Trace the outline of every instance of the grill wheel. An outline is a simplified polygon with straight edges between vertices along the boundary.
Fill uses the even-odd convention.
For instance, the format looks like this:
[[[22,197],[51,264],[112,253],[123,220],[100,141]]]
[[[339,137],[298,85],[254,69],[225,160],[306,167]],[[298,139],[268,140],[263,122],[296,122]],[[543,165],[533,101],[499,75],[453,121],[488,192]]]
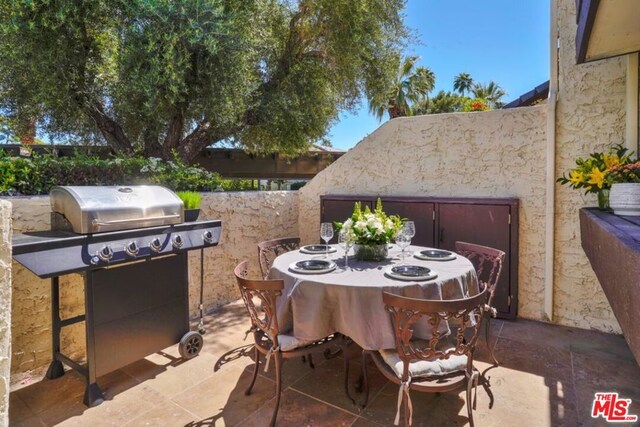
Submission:
[[[179,346],[179,351],[182,358],[186,360],[190,359],[198,355],[201,350],[203,346],[203,338],[199,333],[194,331],[190,331],[184,335],[180,341]]]

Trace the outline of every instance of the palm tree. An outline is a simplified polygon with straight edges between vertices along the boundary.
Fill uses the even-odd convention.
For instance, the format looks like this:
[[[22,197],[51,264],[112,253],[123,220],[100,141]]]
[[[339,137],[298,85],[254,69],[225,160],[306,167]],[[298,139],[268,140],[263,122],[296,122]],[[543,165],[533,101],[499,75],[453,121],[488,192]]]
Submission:
[[[415,67],[418,57],[414,56],[408,56],[400,63],[398,72],[394,80],[391,84],[389,90],[379,95],[371,97],[369,100],[370,112],[381,120],[385,112],[389,114],[390,119],[402,116],[407,116],[412,114],[412,107],[417,104],[428,102],[428,93],[435,87],[435,76],[432,70],[426,67]]]
[[[461,73],[455,77],[453,86],[454,90],[464,96],[466,92],[471,90],[474,84],[473,80],[468,73]]]
[[[496,82],[492,81],[486,84],[475,83],[471,90],[475,98],[481,98],[485,100],[490,104],[492,108],[501,108],[504,104],[500,99],[507,94],[505,92]]]

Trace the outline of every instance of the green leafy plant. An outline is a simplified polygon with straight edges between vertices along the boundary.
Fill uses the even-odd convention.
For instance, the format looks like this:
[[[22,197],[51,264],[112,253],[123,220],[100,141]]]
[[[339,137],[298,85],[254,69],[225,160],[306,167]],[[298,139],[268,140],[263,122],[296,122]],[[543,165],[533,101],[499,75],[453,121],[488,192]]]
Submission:
[[[34,153],[30,158],[12,157],[0,151],[0,196],[47,194],[54,185],[132,185],[151,184],[164,186],[173,190],[198,191],[215,191],[221,189],[222,180],[219,175],[199,167],[189,166],[177,160],[167,161],[156,158],[145,158],[140,156],[116,157],[106,159],[80,154],[70,157],[56,157],[52,155],[39,155]]]
[[[185,209],[199,209],[201,203],[202,197],[200,193],[191,191],[179,191],[175,194],[183,201]]]

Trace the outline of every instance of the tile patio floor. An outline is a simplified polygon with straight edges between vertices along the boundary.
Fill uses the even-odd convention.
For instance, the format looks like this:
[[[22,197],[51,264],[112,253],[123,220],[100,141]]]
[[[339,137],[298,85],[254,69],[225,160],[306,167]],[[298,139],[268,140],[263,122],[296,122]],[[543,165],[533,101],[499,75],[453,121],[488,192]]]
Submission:
[[[261,369],[252,396],[243,396],[253,370],[250,347],[243,339],[248,322],[243,305],[232,304],[208,317],[204,350],[192,361],[182,362],[177,356],[177,346],[167,349],[166,354],[155,354],[98,380],[107,397],[103,405],[90,409],[82,405],[84,383],[80,376],[71,371],[57,380],[43,380],[13,392],[10,396],[10,425],[15,427],[52,425],[75,426],[217,426],[222,425],[261,426],[268,424],[273,408],[273,366],[266,375]],[[474,416],[477,426],[494,426],[605,425],[602,419],[592,420],[589,415],[594,391],[618,391],[623,397],[633,399],[632,413],[640,415],[640,370],[622,337],[550,325],[520,319],[516,321],[496,321],[493,328],[495,353],[502,366],[488,371],[495,400],[493,408],[489,409],[489,399],[483,388],[478,388],[478,406]],[[361,427],[393,424],[398,387],[386,381],[372,365],[369,370],[371,381],[370,403],[363,411],[353,406],[345,397],[342,387],[342,360],[316,360],[315,370],[297,360],[285,362],[283,394],[277,426],[348,426]],[[413,392],[414,426],[455,426],[468,424],[463,390],[438,395]],[[360,367],[359,350],[351,351],[351,387],[355,383]],[[476,366],[481,370],[488,368],[486,348],[480,346]]]

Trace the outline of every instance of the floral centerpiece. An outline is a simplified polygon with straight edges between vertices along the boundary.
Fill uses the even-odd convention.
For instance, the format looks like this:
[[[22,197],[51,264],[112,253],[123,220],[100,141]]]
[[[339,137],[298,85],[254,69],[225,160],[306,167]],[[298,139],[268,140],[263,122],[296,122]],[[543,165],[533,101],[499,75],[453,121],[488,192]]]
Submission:
[[[386,258],[388,251],[388,243],[398,235],[402,228],[403,222],[399,216],[395,215],[386,215],[383,210],[381,200],[378,198],[375,209],[373,213],[367,205],[363,211],[360,202],[355,202],[353,214],[344,223],[335,222],[337,229],[347,234],[354,243],[355,252],[356,258],[363,260],[372,260],[379,261]]]
[[[598,203],[600,208],[604,209],[608,209],[609,205],[609,191],[613,183],[615,183],[615,176],[612,172],[633,162],[629,150],[621,145],[616,145],[610,149],[608,153],[600,152],[593,152],[587,159],[579,158],[576,159],[576,167],[571,170],[568,177],[564,174],[556,180],[561,184],[568,184],[572,189],[585,189],[585,194],[590,193],[594,193],[598,195]]]

